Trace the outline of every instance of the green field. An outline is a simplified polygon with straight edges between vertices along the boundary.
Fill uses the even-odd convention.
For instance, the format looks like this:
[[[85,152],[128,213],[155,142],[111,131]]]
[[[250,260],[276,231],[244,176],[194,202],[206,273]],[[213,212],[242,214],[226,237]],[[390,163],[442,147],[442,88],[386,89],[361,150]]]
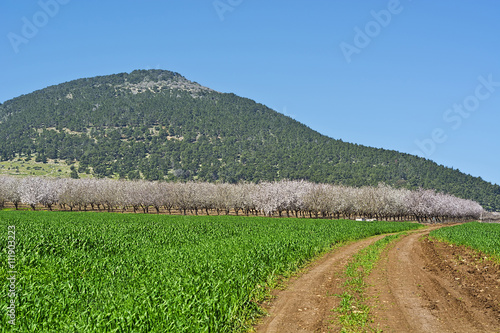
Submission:
[[[42,176],[66,178],[70,178],[71,168],[72,167],[63,161],[58,161],[50,160],[46,163],[36,162],[32,159],[28,161],[24,159],[16,159],[18,160],[4,161],[0,161],[0,175],[17,176],[21,177],[34,176]],[[84,173],[79,173],[79,178],[89,178],[91,176]],[[71,165],[74,165],[78,170],[78,162]]]
[[[265,298],[267,288],[280,275],[289,275],[309,260],[340,242],[359,239],[377,234],[420,228],[419,224],[396,222],[360,222],[337,220],[220,216],[179,216],[105,213],[2,211],[0,215],[0,246],[1,252],[0,278],[3,283],[3,291],[7,291],[9,274],[7,243],[8,227],[15,225],[16,314],[16,331],[28,332],[231,332],[244,330],[260,311],[256,302]],[[9,298],[2,291],[1,314],[1,331],[9,331],[7,312]]]
[[[459,245],[464,245],[491,255],[500,261],[500,224],[490,223],[492,224],[485,223],[471,222],[465,224],[438,229],[431,232],[430,236],[440,240]]]

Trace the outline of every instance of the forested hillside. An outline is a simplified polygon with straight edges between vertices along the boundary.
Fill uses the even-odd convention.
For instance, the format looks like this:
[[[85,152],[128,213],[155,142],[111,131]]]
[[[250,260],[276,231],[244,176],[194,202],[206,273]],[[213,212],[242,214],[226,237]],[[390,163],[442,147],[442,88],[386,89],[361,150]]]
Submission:
[[[326,137],[298,122],[249,99],[215,91],[188,80],[177,73],[159,70],[140,71],[77,80],[50,87],[7,101],[0,106],[0,158],[5,161],[14,159],[35,160],[42,163],[48,160],[78,162],[77,173],[91,173],[98,177],[143,178],[151,180],[193,180],[237,182],[241,180],[256,182],[264,180],[297,179],[354,186],[373,185],[384,182],[393,186],[414,189],[419,187],[436,189],[464,198],[476,200],[487,209],[500,211],[500,187],[422,158],[389,150],[371,148]]]

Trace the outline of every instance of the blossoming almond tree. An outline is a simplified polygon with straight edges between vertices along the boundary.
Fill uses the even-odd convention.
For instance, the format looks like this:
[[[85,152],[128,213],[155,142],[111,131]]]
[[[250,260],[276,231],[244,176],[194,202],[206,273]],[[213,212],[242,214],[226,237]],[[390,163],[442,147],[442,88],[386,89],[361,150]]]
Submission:
[[[63,208],[86,210],[88,206],[99,209],[106,208],[109,212],[121,206],[123,211],[132,206],[135,212],[141,208],[144,213],[148,213],[151,206],[159,213],[162,207],[170,213],[175,207],[184,215],[189,210],[196,215],[202,210],[208,215],[212,209],[229,214],[231,210],[237,215],[241,210],[247,215],[251,212],[260,212],[267,216],[295,213],[296,217],[307,214],[311,217],[365,217],[381,219],[414,219],[418,221],[443,222],[448,220],[469,219],[477,219],[483,211],[482,207],[476,202],[455,197],[451,195],[426,189],[411,190],[405,189],[395,189],[382,183],[377,187],[366,187],[356,188],[338,185],[312,183],[305,181],[294,181],[284,180],[273,182],[228,184],[224,183],[217,184],[198,182],[176,183],[140,181],[119,181],[108,179],[55,179],[36,177],[30,177],[22,179],[5,176],[0,176],[0,204],[9,201],[17,207],[20,202],[30,206],[34,210],[39,203],[51,209],[57,203]]]

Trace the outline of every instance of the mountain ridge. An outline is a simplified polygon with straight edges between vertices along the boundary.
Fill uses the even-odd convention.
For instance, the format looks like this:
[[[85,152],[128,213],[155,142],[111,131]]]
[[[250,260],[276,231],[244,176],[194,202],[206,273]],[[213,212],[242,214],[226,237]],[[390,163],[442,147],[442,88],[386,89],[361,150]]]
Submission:
[[[77,162],[79,174],[87,172],[99,177],[115,176],[131,179],[200,180],[236,182],[242,180],[256,182],[263,180],[299,179],[356,186],[373,185],[381,181],[396,187],[417,188],[432,188],[461,197],[478,201],[487,209],[500,209],[500,187],[426,159],[395,151],[365,146],[328,137],[294,120],[250,99],[216,91],[187,79],[179,73],[162,70],[137,70],[132,72],[78,79],[47,87],[7,101],[0,105],[0,159],[5,160],[36,158],[40,163],[47,159]]]

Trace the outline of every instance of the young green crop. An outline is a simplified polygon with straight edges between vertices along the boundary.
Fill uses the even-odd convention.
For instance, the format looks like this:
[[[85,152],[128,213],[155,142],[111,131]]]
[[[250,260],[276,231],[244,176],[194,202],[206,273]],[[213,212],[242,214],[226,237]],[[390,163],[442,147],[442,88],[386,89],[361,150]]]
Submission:
[[[262,300],[266,293],[266,288],[277,276],[295,271],[309,259],[329,249],[334,244],[378,234],[419,228],[419,224],[394,222],[364,222],[303,219],[277,219],[258,217],[210,216],[158,216],[129,214],[7,211],[0,213],[0,278],[5,289],[7,285],[7,227],[15,224],[16,236],[15,261],[16,279],[16,327],[18,331],[49,332],[231,332],[244,330],[260,311],[256,301]],[[7,311],[8,298],[2,297],[0,305],[1,331],[9,330]]]
[[[435,230],[430,233],[430,236],[440,240],[443,240],[455,244],[468,246],[494,256],[498,259],[500,259],[500,224],[488,223],[471,222],[465,224],[442,228]]]

